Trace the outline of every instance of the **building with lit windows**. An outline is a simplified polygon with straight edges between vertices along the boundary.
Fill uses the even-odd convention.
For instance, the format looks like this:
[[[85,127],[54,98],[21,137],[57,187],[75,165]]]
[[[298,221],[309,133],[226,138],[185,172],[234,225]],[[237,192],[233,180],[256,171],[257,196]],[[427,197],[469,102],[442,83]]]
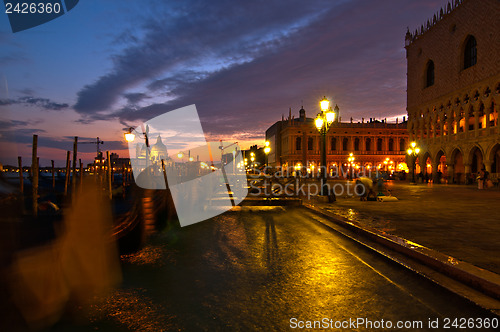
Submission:
[[[407,125],[403,117],[403,122],[389,123],[385,120],[363,119],[359,122],[342,122],[340,117],[337,113],[337,118],[333,123],[326,135],[327,168],[347,166],[351,152],[354,158],[353,167],[366,167],[370,169],[376,168],[389,171],[389,172],[407,170],[406,161],[406,150],[408,146],[408,138]],[[269,165],[273,167],[282,167],[290,170],[298,166],[311,170],[320,166],[320,153],[321,137],[314,123],[314,118],[306,117],[306,111],[301,107],[298,118],[292,117],[290,109],[289,117],[273,124],[266,132],[266,140],[270,142],[271,151],[268,156]]]
[[[420,149],[416,172],[428,173],[435,181],[439,178],[438,174],[443,174],[449,183],[469,183],[475,180],[477,173],[484,167],[495,179],[500,171],[500,132],[498,126],[498,105],[500,98],[500,0],[453,0],[413,33],[407,32],[405,39],[407,62],[407,102],[409,138],[416,141]]]

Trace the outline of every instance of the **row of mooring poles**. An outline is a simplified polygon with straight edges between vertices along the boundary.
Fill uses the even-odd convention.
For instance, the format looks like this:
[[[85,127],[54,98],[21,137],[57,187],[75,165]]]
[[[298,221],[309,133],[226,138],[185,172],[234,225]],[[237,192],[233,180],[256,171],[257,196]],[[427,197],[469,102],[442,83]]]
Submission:
[[[77,158],[77,150],[78,138],[76,135],[74,138],[72,162],[71,159],[71,151],[67,151],[66,156],[65,178],[64,187],[64,196],[67,196],[71,189],[73,199],[76,193],[77,179],[77,159],[79,163],[79,183],[81,188],[84,173],[82,160]],[[37,154],[38,146],[38,135],[33,135],[32,154],[32,163],[29,170],[32,181],[32,206],[33,214],[36,218],[38,212],[39,172],[39,158]],[[113,174],[109,151],[106,151],[106,165],[100,158],[99,168],[95,167],[94,171],[96,178],[104,187],[107,192],[110,199],[112,199],[112,192]],[[24,201],[24,182],[22,158],[20,155],[18,158],[19,176],[19,188]],[[51,160],[52,182],[52,189],[55,189],[55,167],[54,160]],[[123,189],[125,194],[125,183],[131,175],[126,171],[124,165],[123,170]],[[106,171],[104,170],[104,166],[106,166]]]

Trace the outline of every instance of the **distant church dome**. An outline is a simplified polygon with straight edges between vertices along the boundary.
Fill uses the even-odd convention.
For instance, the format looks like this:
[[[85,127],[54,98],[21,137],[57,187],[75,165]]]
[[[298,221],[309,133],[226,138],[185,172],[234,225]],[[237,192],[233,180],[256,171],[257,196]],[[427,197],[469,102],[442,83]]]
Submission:
[[[156,142],[151,148],[151,159],[153,160],[160,161],[161,159],[165,160],[168,159],[167,147],[166,146],[162,141],[160,135],[159,134]]]

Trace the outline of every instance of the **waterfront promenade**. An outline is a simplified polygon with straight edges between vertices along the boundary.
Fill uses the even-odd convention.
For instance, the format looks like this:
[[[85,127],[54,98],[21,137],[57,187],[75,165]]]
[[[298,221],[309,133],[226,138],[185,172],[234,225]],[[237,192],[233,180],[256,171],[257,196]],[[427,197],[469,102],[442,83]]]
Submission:
[[[476,186],[419,184],[413,186],[407,183],[387,181],[386,186],[398,200],[394,202],[361,201],[355,196],[338,196],[335,203],[316,204],[320,208],[358,223],[378,230],[385,233],[399,236],[406,239],[496,273],[500,273],[500,211],[499,207],[500,197],[500,191],[497,187],[479,191]]]

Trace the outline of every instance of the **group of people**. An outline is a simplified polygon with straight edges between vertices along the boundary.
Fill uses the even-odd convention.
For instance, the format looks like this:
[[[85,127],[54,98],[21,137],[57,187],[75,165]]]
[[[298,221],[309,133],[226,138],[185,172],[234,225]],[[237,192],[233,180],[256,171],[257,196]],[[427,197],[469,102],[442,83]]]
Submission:
[[[488,188],[490,186],[492,186],[491,180],[489,178],[489,172],[487,171],[483,168],[478,174],[477,179],[478,185],[478,189],[480,190]]]

